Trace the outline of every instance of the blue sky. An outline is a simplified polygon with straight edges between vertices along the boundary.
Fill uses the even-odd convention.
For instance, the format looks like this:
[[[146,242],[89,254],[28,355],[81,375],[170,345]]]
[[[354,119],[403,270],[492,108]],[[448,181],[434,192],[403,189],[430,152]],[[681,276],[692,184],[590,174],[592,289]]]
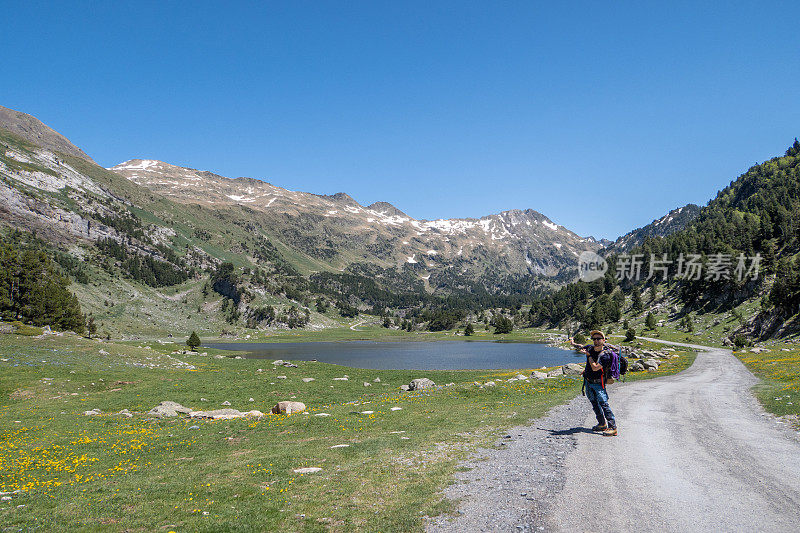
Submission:
[[[320,193],[346,192],[363,204],[387,200],[415,218],[477,217],[513,208],[532,208],[584,236],[614,238],[686,203],[705,203],[752,164],[782,153],[800,132],[800,5],[796,3],[603,2],[236,2],[231,4],[202,2],[5,2],[1,38],[0,105],[30,113],[61,132],[105,167],[131,158],[151,158],[233,176],[257,177],[289,189]]]

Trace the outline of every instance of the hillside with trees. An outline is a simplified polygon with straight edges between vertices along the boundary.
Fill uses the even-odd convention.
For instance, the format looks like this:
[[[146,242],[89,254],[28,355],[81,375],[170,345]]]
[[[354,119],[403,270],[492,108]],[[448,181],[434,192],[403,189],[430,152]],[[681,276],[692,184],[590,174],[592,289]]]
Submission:
[[[77,298],[68,288],[70,281],[62,269],[50,256],[43,242],[28,234],[20,232],[11,232],[6,235],[0,234],[0,316],[7,321],[18,321],[39,326],[47,325],[60,330],[71,330],[82,334],[86,328],[85,318]]]
[[[533,305],[530,311],[532,322],[539,325],[562,325],[572,320],[587,328],[618,321],[627,295],[631,299],[630,311],[641,311],[643,291],[665,291],[681,304],[680,315],[690,312],[724,312],[749,299],[760,299],[760,312],[738,331],[758,337],[787,333],[795,327],[794,319],[800,310],[800,219],[796,215],[800,210],[800,143],[796,140],[783,155],[753,166],[717,194],[683,230],[664,237],[650,237],[626,254],[615,254],[608,257],[609,268],[602,279],[587,283],[579,282],[568,285]],[[631,279],[629,267],[634,256],[640,259],[640,279]],[[688,260],[694,256],[701,275],[687,277]]]

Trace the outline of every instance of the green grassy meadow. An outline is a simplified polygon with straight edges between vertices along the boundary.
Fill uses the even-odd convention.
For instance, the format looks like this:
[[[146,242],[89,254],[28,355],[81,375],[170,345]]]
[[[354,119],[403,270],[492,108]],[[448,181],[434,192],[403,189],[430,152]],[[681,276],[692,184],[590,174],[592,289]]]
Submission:
[[[733,352],[754,374],[762,380],[754,389],[756,396],[767,411],[779,417],[784,417],[786,422],[790,423],[800,431],[800,351],[796,343],[792,344],[775,342],[764,346],[768,350],[761,353],[754,353],[748,350]]]
[[[580,380],[568,377],[534,381],[507,381],[517,371],[404,371],[365,370],[297,360],[298,368],[274,367],[270,361],[213,357],[219,353],[208,349],[208,355],[170,355],[176,345],[134,345],[91,340],[71,335],[29,336],[0,333],[0,490],[12,498],[0,503],[0,530],[165,531],[421,531],[426,517],[452,511],[452,504],[439,493],[450,482],[459,462],[478,446],[490,445],[501,431],[543,415],[549,408],[580,394]],[[145,413],[164,399],[198,410],[218,409],[227,400],[235,410],[268,412],[278,400],[304,401],[308,409],[303,413],[221,421],[192,420],[185,418],[150,419]],[[431,377],[442,388],[406,393],[397,388],[416,377]],[[653,373],[640,375],[650,378],[678,371],[692,362],[688,354]],[[322,467],[315,474],[297,474],[295,468]],[[97,408],[102,414],[88,417],[82,412]],[[131,419],[117,413],[123,409],[132,411]],[[493,380],[495,387],[476,386]]]

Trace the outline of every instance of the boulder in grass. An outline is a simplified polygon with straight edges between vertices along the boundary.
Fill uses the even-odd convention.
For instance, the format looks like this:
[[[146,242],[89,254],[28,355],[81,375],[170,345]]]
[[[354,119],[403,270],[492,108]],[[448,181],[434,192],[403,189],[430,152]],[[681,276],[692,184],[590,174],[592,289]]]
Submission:
[[[409,391],[422,390],[428,388],[435,387],[435,382],[427,378],[419,378],[412,380],[409,384]]]
[[[559,367],[547,373],[547,378],[559,377],[564,375],[563,368]]]
[[[652,359],[647,359],[643,361],[641,361],[644,368],[648,370],[652,368],[652,369],[657,370],[659,366],[659,362],[657,359],[651,358]]]
[[[402,385],[398,388],[403,391],[409,391],[410,389],[409,385]]]
[[[101,410],[96,408],[94,410],[88,411],[83,412],[83,415],[88,416],[93,416],[101,414]]]
[[[564,375],[579,376],[581,375],[584,369],[582,366],[576,363],[570,363],[561,367],[562,372]]]
[[[301,402],[289,401],[280,401],[273,407],[271,412],[274,414],[290,414],[304,411],[306,408],[305,404]]]
[[[180,414],[189,414],[192,410],[172,401],[163,401],[158,405],[146,413],[151,416],[155,416],[161,418],[178,416]]]
[[[210,419],[217,420],[223,420],[241,418],[245,414],[235,409],[216,409],[218,410],[204,411],[193,411],[189,413],[190,418]]]
[[[307,468],[302,468],[294,469],[293,472],[297,474],[308,474],[320,472],[323,468],[315,467],[305,467]]]
[[[641,361],[635,361],[630,367],[630,371],[634,372],[638,372],[646,370],[645,369]]]
[[[538,371],[534,371],[531,373],[531,377],[535,379],[546,379],[548,376],[548,374],[543,372]]]

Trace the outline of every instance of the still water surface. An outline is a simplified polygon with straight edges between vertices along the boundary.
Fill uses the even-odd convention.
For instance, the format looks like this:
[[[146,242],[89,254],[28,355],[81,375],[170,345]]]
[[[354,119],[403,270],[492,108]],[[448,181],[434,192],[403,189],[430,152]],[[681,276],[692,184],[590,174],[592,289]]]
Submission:
[[[559,365],[577,361],[575,353],[538,343],[523,343],[482,341],[386,342],[364,341],[341,342],[269,343],[226,343],[208,344],[207,347],[248,352],[245,358],[297,360],[312,360],[358,368],[375,369],[453,370],[458,369],[520,369]]]

